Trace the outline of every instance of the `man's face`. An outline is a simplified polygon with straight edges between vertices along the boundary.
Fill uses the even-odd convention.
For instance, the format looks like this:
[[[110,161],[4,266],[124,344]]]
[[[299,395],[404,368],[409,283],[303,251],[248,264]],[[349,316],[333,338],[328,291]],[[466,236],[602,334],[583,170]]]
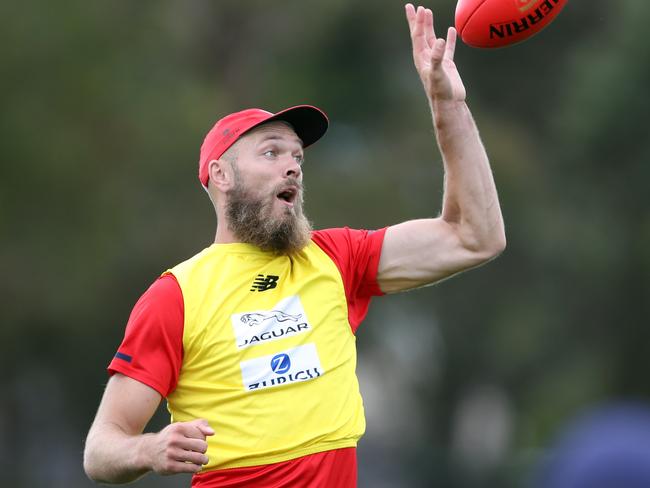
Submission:
[[[229,228],[238,240],[256,245],[262,249],[280,254],[288,254],[299,251],[308,243],[311,233],[311,226],[303,213],[303,193],[301,164],[303,160],[303,152],[302,143],[291,127],[281,122],[273,122],[263,125],[247,134],[237,143],[235,154],[236,160],[231,162],[234,179],[234,187],[227,192],[226,213]]]

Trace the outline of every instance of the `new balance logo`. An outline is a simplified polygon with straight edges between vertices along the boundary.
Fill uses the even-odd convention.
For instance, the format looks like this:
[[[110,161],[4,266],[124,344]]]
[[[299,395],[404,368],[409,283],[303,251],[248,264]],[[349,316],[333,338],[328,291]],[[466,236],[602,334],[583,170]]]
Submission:
[[[253,283],[251,287],[250,291],[255,292],[253,291],[263,292],[277,287],[277,283],[279,279],[279,276],[273,275],[268,275],[258,274]]]

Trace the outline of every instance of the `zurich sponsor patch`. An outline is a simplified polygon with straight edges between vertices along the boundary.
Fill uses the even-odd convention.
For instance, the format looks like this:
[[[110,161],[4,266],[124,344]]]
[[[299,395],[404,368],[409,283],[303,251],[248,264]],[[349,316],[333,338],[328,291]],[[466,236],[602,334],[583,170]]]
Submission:
[[[324,374],[315,345],[311,343],[274,354],[245,361],[240,363],[243,384],[245,391],[251,391],[284,385],[316,379]]]
[[[230,317],[236,339],[237,348],[242,349],[266,342],[271,341],[305,332],[311,328],[302,305],[298,296],[291,296],[280,301],[270,310],[259,310],[235,314]]]

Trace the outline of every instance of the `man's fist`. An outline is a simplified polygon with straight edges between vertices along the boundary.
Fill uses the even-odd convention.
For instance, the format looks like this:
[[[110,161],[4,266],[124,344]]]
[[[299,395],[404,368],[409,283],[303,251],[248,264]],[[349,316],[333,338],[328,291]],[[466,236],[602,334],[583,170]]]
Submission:
[[[208,458],[205,454],[207,447],[206,437],[215,433],[206,420],[198,419],[188,422],[181,422],[170,424],[158,433],[149,436],[145,436],[143,440],[146,444],[145,450],[151,470],[162,475],[167,475],[179,473],[195,473],[201,470],[203,465],[208,464]]]

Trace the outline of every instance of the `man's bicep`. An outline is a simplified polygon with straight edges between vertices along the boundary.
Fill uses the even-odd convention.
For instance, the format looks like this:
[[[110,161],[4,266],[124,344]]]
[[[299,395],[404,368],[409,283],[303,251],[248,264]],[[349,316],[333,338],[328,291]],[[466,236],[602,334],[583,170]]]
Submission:
[[[111,376],[107,385],[98,410],[93,427],[99,427],[106,424],[116,425],[127,434],[136,435],[141,433],[156,411],[162,399],[161,395],[154,389],[136,380],[122,374],[118,373]]]
[[[390,293],[419,287],[434,283],[466,269],[473,267],[485,260],[464,245],[455,227],[441,218],[410,220],[409,221],[389,227],[385,235],[378,268],[377,281],[383,292]]]

